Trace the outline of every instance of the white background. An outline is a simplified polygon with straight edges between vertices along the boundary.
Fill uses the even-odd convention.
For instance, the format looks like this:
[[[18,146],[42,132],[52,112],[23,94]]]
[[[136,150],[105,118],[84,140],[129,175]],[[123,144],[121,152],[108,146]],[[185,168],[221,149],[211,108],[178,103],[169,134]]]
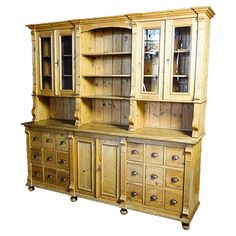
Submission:
[[[236,185],[235,166],[235,124],[236,66],[235,9],[233,5],[234,0],[214,1],[192,0],[147,0],[143,1],[139,0],[106,0],[74,1],[70,0],[60,1],[39,0],[41,1],[7,0],[1,2],[0,9],[1,24],[0,43],[0,110],[1,114],[0,153],[0,235],[85,235],[89,234],[108,235],[183,235],[215,235],[216,233],[228,235],[235,235],[235,219],[236,197],[233,191]],[[190,231],[183,231],[179,222],[138,212],[131,211],[125,216],[120,215],[119,208],[91,201],[80,199],[75,203],[70,203],[69,196],[39,189],[31,193],[25,187],[27,171],[26,162],[26,150],[24,129],[19,123],[31,120],[31,110],[32,106],[31,97],[32,86],[31,59],[31,39],[30,32],[24,24],[47,22],[87,17],[106,16],[136,12],[155,11],[189,7],[202,5],[211,5],[217,15],[212,19],[208,91],[208,99],[206,119],[206,136],[203,143],[201,174],[200,206],[192,222]]]

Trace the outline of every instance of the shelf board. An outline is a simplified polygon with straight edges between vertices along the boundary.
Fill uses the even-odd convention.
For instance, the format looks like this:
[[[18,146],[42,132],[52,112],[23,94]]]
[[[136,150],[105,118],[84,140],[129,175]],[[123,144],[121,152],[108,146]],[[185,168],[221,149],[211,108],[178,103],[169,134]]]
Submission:
[[[143,53],[146,54],[154,54],[154,55],[159,53],[159,51],[157,50],[155,51],[148,51]]]
[[[64,77],[72,77],[72,75],[61,75]]]
[[[62,57],[72,57],[72,54],[64,54],[66,55],[62,55]]]
[[[91,78],[129,78],[132,76],[130,75],[83,75],[84,77]]]
[[[81,98],[95,99],[99,99],[114,100],[130,100],[130,97],[113,96],[104,96],[93,95],[89,96],[81,96]]]
[[[144,75],[144,77],[148,78],[157,77],[159,76],[157,75]]]
[[[51,59],[51,56],[42,56],[43,59]]]
[[[174,53],[189,53],[191,51],[188,49],[178,49],[180,50],[175,50]]]
[[[118,56],[127,55],[131,55],[131,52],[111,52],[101,53],[103,52],[99,53],[91,53],[87,52],[89,53],[82,53],[83,56],[95,57],[102,56]]]
[[[189,75],[173,75],[173,77],[182,78],[182,77],[185,78],[189,77]]]

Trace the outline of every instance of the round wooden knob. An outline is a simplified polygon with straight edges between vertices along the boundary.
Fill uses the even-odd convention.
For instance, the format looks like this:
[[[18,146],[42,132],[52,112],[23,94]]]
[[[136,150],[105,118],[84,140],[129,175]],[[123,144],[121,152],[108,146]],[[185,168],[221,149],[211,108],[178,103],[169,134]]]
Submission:
[[[33,140],[34,141],[39,141],[39,138],[38,137],[34,137]]]
[[[138,174],[138,172],[134,170],[131,172],[132,177],[133,176],[137,176]]]
[[[132,149],[131,154],[135,155],[138,154],[138,150],[133,150]]]
[[[47,161],[52,161],[53,158],[50,156],[48,156],[47,159]]]
[[[133,198],[137,196],[137,192],[133,191],[132,193],[131,191],[131,197]]]
[[[60,145],[65,145],[67,143],[64,141],[60,141]]]
[[[49,179],[53,179],[53,175],[48,175],[47,178]]]
[[[39,156],[38,155],[34,155],[33,158],[35,159],[39,159]]]
[[[159,155],[155,152],[154,151],[151,155],[151,158],[157,158],[158,156]]]
[[[52,140],[50,139],[46,139],[46,143],[52,143]]]
[[[171,180],[172,183],[174,183],[178,182],[178,178],[174,177],[172,177]]]
[[[152,174],[151,176],[151,180],[154,180],[158,178],[158,176],[156,174]]]
[[[150,201],[156,201],[157,200],[157,196],[156,195],[152,195],[151,197],[150,195]]]
[[[176,206],[177,202],[175,199],[171,199],[170,201],[170,205],[174,206],[175,204]]]
[[[65,178],[63,176],[60,180],[60,182],[66,182],[68,180]]]
[[[179,156],[175,155],[173,155],[172,158],[173,161],[179,160]]]

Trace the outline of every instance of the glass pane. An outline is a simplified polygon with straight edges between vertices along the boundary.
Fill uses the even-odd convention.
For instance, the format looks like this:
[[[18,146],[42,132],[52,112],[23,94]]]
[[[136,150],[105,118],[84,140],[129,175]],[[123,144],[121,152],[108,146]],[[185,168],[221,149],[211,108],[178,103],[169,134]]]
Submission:
[[[189,77],[189,72],[190,52],[190,34],[191,28],[192,27],[189,26],[185,27],[177,27],[175,28],[174,51],[173,72],[173,82],[172,91],[175,92],[180,92],[187,93],[189,88],[188,87],[189,81],[188,83]]]
[[[52,89],[51,64],[51,38],[49,37],[47,38],[41,38],[41,60],[42,66],[41,64],[42,80],[42,89]]]
[[[144,65],[143,86],[143,92],[158,92],[159,80],[158,82],[159,66],[159,57],[160,37],[160,29],[145,29],[144,32]]]
[[[62,36],[61,39],[62,53],[61,57],[62,65],[62,89],[65,90],[71,90],[72,88],[72,36]]]

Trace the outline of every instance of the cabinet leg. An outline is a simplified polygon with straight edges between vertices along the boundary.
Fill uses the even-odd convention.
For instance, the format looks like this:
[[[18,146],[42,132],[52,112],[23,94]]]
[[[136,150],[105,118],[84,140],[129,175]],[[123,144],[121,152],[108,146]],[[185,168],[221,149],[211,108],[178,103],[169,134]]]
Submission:
[[[70,200],[72,201],[70,202],[76,202],[77,200],[77,196],[71,196]]]
[[[182,228],[185,230],[189,230],[190,228],[190,223],[186,223],[182,222]]]
[[[120,212],[122,215],[126,215],[128,212],[128,210],[124,208],[121,208]]]
[[[34,192],[35,188],[34,186],[30,186],[29,185],[28,190],[32,192],[33,190]]]

